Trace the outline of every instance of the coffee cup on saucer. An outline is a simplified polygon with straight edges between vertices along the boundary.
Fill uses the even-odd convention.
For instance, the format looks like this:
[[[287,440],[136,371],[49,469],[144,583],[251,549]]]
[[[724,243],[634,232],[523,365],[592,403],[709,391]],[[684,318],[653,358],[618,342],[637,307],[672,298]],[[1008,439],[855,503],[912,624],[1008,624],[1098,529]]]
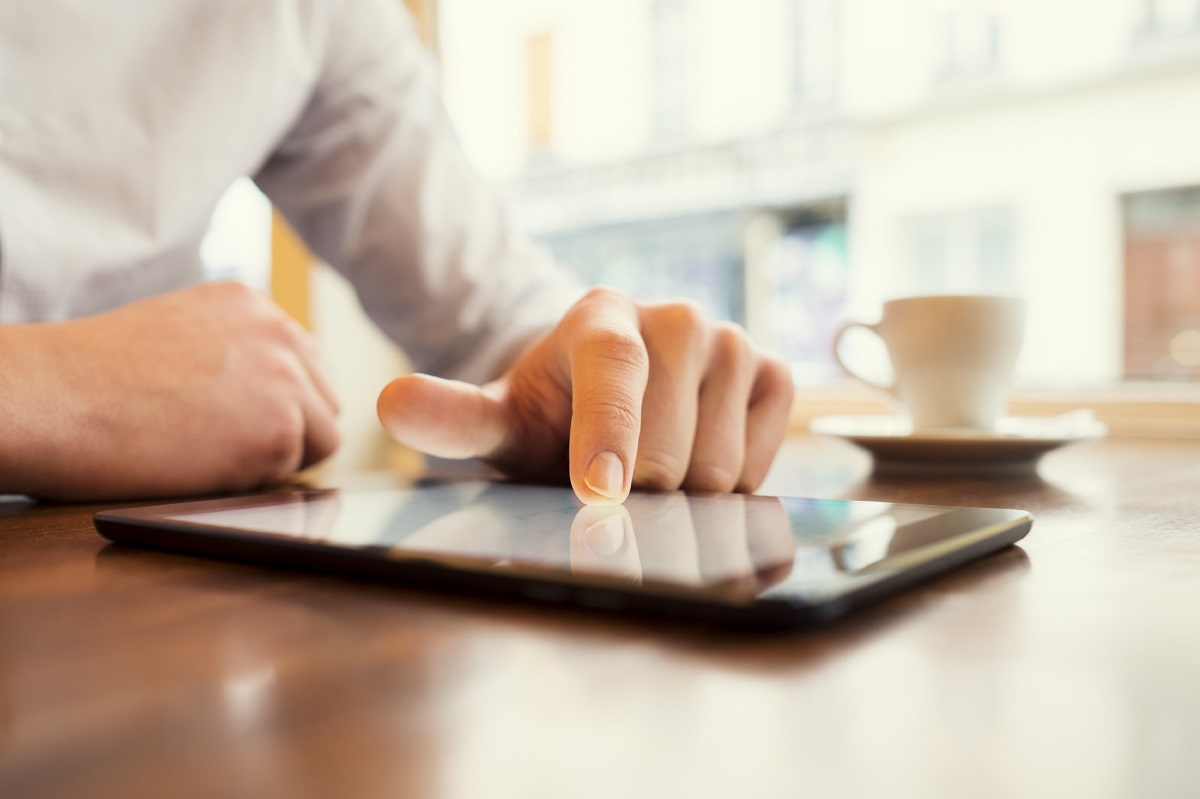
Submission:
[[[908,414],[914,431],[954,429],[990,432],[1005,413],[1024,328],[1025,306],[1021,297],[990,295],[940,295],[899,298],[884,303],[881,321],[871,324],[859,321],[845,322],[833,338],[833,355],[841,367],[853,377],[890,395]],[[844,360],[839,347],[847,331],[857,328],[876,334],[886,345],[894,376],[890,385],[869,379]]]

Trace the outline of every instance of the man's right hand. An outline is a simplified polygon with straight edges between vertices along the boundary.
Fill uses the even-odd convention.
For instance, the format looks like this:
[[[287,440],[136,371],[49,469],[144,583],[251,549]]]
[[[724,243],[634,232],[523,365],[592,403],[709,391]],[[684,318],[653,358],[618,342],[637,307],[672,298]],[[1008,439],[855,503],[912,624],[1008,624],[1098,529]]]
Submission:
[[[132,304],[108,313],[62,323],[0,326],[0,493],[22,493],[49,499],[73,500],[171,496],[248,489],[275,482],[330,455],[338,445],[337,400],[319,364],[314,340],[272,302],[239,283],[222,283],[197,286]]]

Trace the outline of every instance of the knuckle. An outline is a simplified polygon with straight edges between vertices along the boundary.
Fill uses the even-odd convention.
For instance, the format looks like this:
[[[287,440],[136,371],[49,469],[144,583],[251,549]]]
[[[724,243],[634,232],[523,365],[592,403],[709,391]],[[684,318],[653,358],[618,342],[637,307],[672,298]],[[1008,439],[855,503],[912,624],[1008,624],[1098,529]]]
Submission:
[[[312,361],[316,361],[319,356],[319,348],[315,337],[297,322],[289,317],[284,317],[285,322],[283,335],[286,345],[295,352]]]
[[[626,304],[630,301],[614,289],[602,286],[597,286],[589,289],[568,311],[565,318],[575,324],[585,324],[587,320],[592,318],[603,309],[619,303]]]
[[[580,347],[589,355],[602,362],[609,362],[614,365],[624,365],[629,369],[648,370],[649,359],[645,344],[641,337],[629,331],[610,327],[600,327],[586,332]]]
[[[762,483],[765,478],[765,473],[752,476],[744,476],[738,481],[733,490],[738,493],[750,494],[755,492]]]
[[[269,412],[268,421],[261,426],[256,455],[263,475],[269,480],[277,480],[288,476],[299,467],[303,452],[303,442],[305,426],[301,410],[293,405],[282,404]]]
[[[330,433],[325,445],[322,449],[323,453],[321,459],[330,456],[340,447],[342,440],[342,434],[338,428],[334,426]]]
[[[282,352],[270,359],[264,369],[267,375],[285,385],[291,387],[302,386],[307,378],[303,367],[294,356]]]
[[[709,332],[708,323],[700,307],[692,301],[677,301],[656,307],[651,314],[651,323],[666,334],[673,343],[683,348],[686,352],[695,353],[702,352],[707,343]]]
[[[210,284],[208,290],[225,301],[237,305],[244,305],[254,303],[261,299],[259,293],[243,282],[232,280],[227,280],[216,283]]]
[[[592,397],[581,397],[582,414],[589,425],[599,424],[610,430],[617,430],[625,433],[636,431],[640,428],[640,409],[637,403],[626,397],[610,394]]]
[[[617,300],[625,300],[624,295],[614,289],[603,286],[596,286],[588,290],[582,299],[581,303],[593,304],[598,303],[611,302]]]
[[[725,365],[734,366],[751,363],[754,355],[754,349],[747,333],[738,325],[728,322],[723,322],[716,325],[713,332],[713,358],[715,362]]]
[[[332,426],[319,441],[315,442],[305,451],[303,460],[306,465],[315,464],[330,456],[337,450],[341,443],[341,434],[336,426]]]
[[[702,329],[708,324],[703,311],[697,302],[687,299],[673,300],[659,307],[659,312],[675,327],[680,329],[697,328]]]
[[[302,338],[301,331],[298,324],[282,312],[272,307],[267,307],[262,320],[262,324],[269,335],[275,340],[282,342],[292,348],[298,347]]]
[[[666,453],[651,451],[638,453],[634,473],[634,482],[638,487],[654,490],[673,490],[679,488],[683,481],[686,471],[686,464],[678,458]]]
[[[563,324],[572,330],[586,332],[596,321],[609,315],[614,308],[628,308],[632,301],[621,293],[611,288],[601,286],[589,289],[585,295],[570,308],[564,317]]]
[[[768,356],[763,361],[760,367],[760,379],[765,393],[776,394],[785,398],[790,402],[794,396],[794,383],[789,363],[776,356]]]
[[[715,463],[697,463],[689,470],[686,481],[688,487],[694,490],[716,492],[728,492],[733,490],[737,483],[739,475],[727,468]]]

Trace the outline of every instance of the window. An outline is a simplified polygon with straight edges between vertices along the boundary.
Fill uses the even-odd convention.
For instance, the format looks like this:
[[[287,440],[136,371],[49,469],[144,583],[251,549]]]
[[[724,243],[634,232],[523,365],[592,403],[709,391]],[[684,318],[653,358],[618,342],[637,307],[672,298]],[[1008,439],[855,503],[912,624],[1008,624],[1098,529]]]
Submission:
[[[616,287],[639,300],[656,301],[685,297],[697,302],[711,317],[745,323],[741,244],[735,217],[724,212],[672,219],[614,225],[573,233],[546,237],[542,240],[560,260],[571,265],[588,282]]]
[[[950,293],[997,293],[1016,292],[1018,288],[1014,269],[1015,225],[1012,212],[1004,208],[987,208],[916,217],[904,224],[908,263],[908,284],[913,294]]]
[[[820,384],[841,374],[832,359],[830,343],[845,314],[849,276],[849,266],[844,208],[838,207],[836,216],[826,219],[810,218],[792,223],[770,247],[762,264],[766,300],[760,312],[765,320],[764,343],[791,362],[796,379],[804,384]]]
[[[689,69],[687,0],[655,0],[653,7],[653,124],[656,137],[667,140],[681,138],[687,130]]]
[[[1189,381],[1200,379],[1200,186],[1138,193],[1125,196],[1122,203],[1125,233],[1125,376],[1132,379]]]
[[[1143,0],[1143,31],[1153,36],[1186,34],[1200,29],[1200,0]]]

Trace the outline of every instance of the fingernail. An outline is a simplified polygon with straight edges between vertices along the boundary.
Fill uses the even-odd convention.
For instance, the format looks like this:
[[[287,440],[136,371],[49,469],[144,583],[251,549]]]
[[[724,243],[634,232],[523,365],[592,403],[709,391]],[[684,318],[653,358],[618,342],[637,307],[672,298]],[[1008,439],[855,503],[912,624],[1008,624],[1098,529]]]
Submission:
[[[624,544],[625,538],[625,531],[621,516],[613,514],[591,525],[585,532],[585,538],[589,548],[596,554],[600,556],[610,556],[618,552]]]
[[[585,484],[593,491],[607,498],[614,499],[620,498],[623,494],[624,488],[624,467],[622,461],[614,452],[604,451],[595,456],[587,468],[585,475]]]

